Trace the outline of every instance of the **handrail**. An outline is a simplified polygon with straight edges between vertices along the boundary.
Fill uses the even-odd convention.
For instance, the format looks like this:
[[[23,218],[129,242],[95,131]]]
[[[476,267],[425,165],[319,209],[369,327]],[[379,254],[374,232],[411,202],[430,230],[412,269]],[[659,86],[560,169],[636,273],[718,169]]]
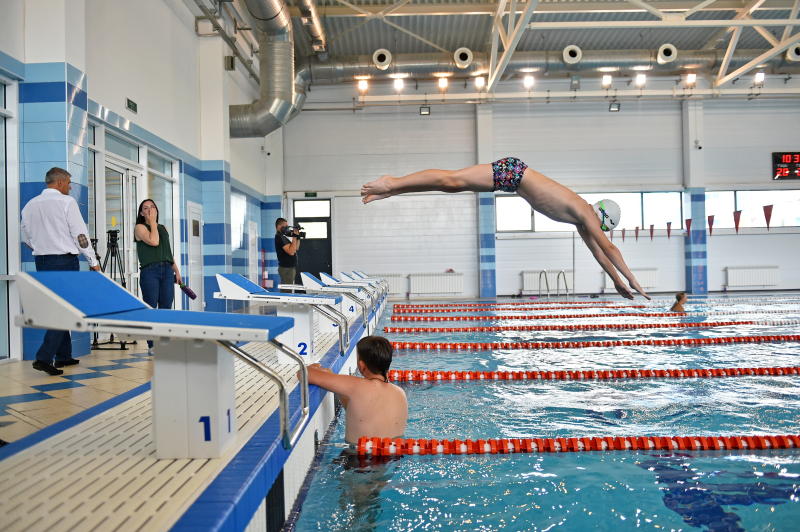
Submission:
[[[560,287],[559,280],[563,277],[565,288],[565,296],[569,296],[569,290],[567,282],[565,270],[560,270],[557,276],[556,283],[556,297],[560,297]]]
[[[328,287],[333,288],[337,288],[337,287],[354,289],[363,290],[366,294],[369,299],[371,307],[375,307],[379,296],[378,296],[377,292],[373,292],[368,286],[354,283],[341,282],[335,284],[327,285]]]
[[[296,443],[302,430],[309,418],[310,413],[308,395],[308,376],[307,369],[303,360],[299,355],[276,340],[271,340],[272,344],[281,351],[297,361],[301,367],[300,374],[302,418],[291,432],[290,429],[289,391],[283,378],[259,360],[227,340],[221,340],[217,342],[238,358],[277,383],[280,391],[279,401],[280,419],[280,428],[282,436],[282,443],[285,449],[291,449]]]
[[[362,317],[364,321],[367,334],[369,334],[369,311],[365,302],[361,299],[348,291],[336,290],[336,285],[332,286],[327,286],[319,288],[306,288],[307,293],[338,293],[356,303],[362,310]]]
[[[539,274],[538,285],[539,283],[538,290],[538,296],[541,297],[542,293],[541,289],[542,287],[542,277],[544,276],[545,285],[547,292],[546,294],[549,299],[550,295],[549,281],[547,275],[547,270],[541,270]]]
[[[278,287],[279,291],[281,289],[291,290],[292,292],[290,293],[295,293],[295,291],[300,290],[304,291],[304,292],[308,291],[304,285],[292,284],[279,284]]]
[[[343,356],[350,347],[349,325],[346,316],[337,310],[331,305],[315,305],[317,304],[311,306],[322,314],[338,324],[339,332],[339,342],[340,352]]]

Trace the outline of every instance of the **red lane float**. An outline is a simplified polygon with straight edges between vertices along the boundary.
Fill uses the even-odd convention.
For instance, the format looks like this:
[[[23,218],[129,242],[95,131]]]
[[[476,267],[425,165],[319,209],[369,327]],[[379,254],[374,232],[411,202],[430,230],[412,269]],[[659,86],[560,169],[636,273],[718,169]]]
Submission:
[[[780,321],[737,321],[715,322],[667,323],[635,324],[636,323],[616,324],[580,324],[558,325],[536,325],[465,327],[385,327],[383,332],[400,334],[409,333],[445,333],[478,332],[529,331],[564,331],[587,330],[619,330],[642,329],[675,328],[706,328],[739,325],[767,325],[771,326],[786,325],[800,325],[800,320],[782,320]]]
[[[432,309],[415,308],[411,309],[395,308],[394,311],[397,314],[424,313],[453,313],[483,311],[492,311],[495,307],[476,307],[472,308],[466,307],[454,307],[445,309]],[[547,307],[541,306],[519,307],[507,308],[502,310],[507,312],[553,310],[560,310],[564,309],[577,310],[587,308],[576,305],[567,305],[563,306],[553,306]],[[644,305],[607,305],[602,307],[604,309],[616,309],[635,308],[637,309],[650,308]]]
[[[713,378],[752,376],[785,376],[800,375],[800,366],[790,367],[722,368],[650,369],[581,370],[513,371],[437,371],[415,370],[389,370],[388,377],[391,382],[411,382],[492,381],[583,380],[662,379]]]
[[[429,350],[470,351],[534,349],[561,349],[599,347],[632,346],[646,345],[651,346],[702,345],[713,344],[752,343],[771,343],[800,341],[800,335],[766,335],[764,336],[756,336],[701,338],[638,339],[634,340],[571,341],[551,342],[493,342],[479,343],[455,342],[451,343],[429,342],[391,342],[395,350]]]
[[[676,451],[685,450],[694,451],[799,449],[800,445],[800,435],[714,435],[710,436],[630,436],[534,438],[459,440],[417,439],[360,437],[357,444],[357,454],[362,455],[383,456],[428,455],[510,454],[523,453],[659,450]]]
[[[488,321],[509,320],[526,321],[546,319],[574,319],[597,318],[626,317],[636,318],[647,317],[669,317],[673,318],[701,316],[745,314],[786,314],[787,310],[766,310],[761,309],[750,311],[691,312],[681,313],[670,312],[650,313],[645,312],[637,313],[559,314],[535,315],[489,315],[467,316],[415,316],[391,315],[391,321],[415,322],[420,321]]]

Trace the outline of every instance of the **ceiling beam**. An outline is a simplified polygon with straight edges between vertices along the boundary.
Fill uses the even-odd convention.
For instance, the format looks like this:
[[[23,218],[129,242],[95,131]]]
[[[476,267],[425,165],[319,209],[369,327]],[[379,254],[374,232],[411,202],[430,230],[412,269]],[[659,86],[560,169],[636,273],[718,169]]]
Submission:
[[[750,0],[748,4],[738,11],[737,15],[732,19],[736,21],[748,18],[750,14],[761,6],[766,0]],[[732,26],[724,30],[717,30],[702,48],[705,49],[714,49],[719,42],[723,41],[727,32],[734,31]]]
[[[527,0],[524,11],[517,22],[514,25],[513,33],[508,36],[508,47],[505,48],[502,55],[493,69],[490,70],[489,77],[487,83],[487,91],[491,92],[499,81],[503,74],[521,38],[528,26],[531,18],[540,0]],[[499,21],[495,18],[495,25]],[[502,20],[498,23],[502,26]]]
[[[727,72],[729,66],[740,37],[742,29],[741,27],[737,27],[732,34],[730,41],[716,78],[717,81],[723,78]]]
[[[714,82],[714,87],[718,87],[740,76],[745,74],[762,63],[781,53],[790,47],[800,42],[800,31],[794,35],[780,41],[779,45],[763,53],[741,67],[719,79]]]
[[[394,17],[422,15],[431,16],[458,15],[493,15],[496,11],[496,3],[462,3],[461,4],[445,3],[407,4],[385,15]],[[543,2],[537,9],[537,13],[563,13],[620,12],[641,12],[642,8],[636,8],[625,0],[609,1],[590,0],[583,2]],[[696,0],[670,0],[652,2],[661,12],[695,12],[699,10],[730,11],[738,11],[742,9],[742,0],[718,0],[698,8],[696,6],[710,2],[706,0],[699,5]],[[346,17],[376,15],[387,8],[386,4],[359,4],[359,13],[354,13],[351,8],[341,5],[317,6],[322,17]],[[787,10],[792,8],[795,0],[767,0],[759,9]],[[296,7],[289,7],[290,14],[295,17],[302,16]],[[518,15],[522,10],[522,3],[517,10]]]
[[[705,0],[701,2],[682,14],[686,18],[697,12],[706,8],[713,3],[717,2],[717,0]],[[714,9],[719,9],[716,5]]]
[[[574,22],[534,22],[529,25],[530,29],[543,30],[604,29],[650,29],[673,28],[714,28],[768,26],[783,26],[787,25],[787,19],[762,19],[756,20],[752,19],[734,20],[689,20],[673,19],[669,17],[665,20],[651,21],[596,21]]]
[[[626,0],[631,4],[635,6],[645,10],[656,16],[660,19],[664,19],[666,15],[662,11],[654,7],[650,4],[641,0]]]
[[[795,0],[792,8],[790,12],[789,19],[798,19],[798,13],[800,10],[800,0]],[[787,25],[784,30],[781,39],[782,40],[786,39],[791,33],[792,25]]]

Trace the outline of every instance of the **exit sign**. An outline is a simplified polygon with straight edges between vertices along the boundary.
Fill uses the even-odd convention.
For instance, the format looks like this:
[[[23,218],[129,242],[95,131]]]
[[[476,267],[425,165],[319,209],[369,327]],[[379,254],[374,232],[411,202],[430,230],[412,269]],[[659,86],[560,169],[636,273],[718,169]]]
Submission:
[[[130,111],[134,113],[138,113],[138,104],[134,101],[128,98],[126,98],[126,108]]]
[[[315,192],[305,192],[304,195],[304,197],[309,198],[315,198],[317,197],[317,193]]]

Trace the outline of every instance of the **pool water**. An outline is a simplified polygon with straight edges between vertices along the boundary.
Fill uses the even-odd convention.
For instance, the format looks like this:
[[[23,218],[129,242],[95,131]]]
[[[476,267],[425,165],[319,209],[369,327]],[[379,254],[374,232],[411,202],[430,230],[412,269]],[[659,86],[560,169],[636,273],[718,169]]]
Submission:
[[[297,530],[577,530],[600,529],[797,530],[800,509],[800,451],[631,452],[447,456],[409,456],[393,459],[370,459],[354,456],[344,448],[344,423],[341,415],[326,440],[295,526]],[[800,434],[800,376],[657,380],[403,383],[409,402],[408,438],[465,439],[469,438],[745,434]],[[399,351],[392,369],[509,370],[788,366],[799,365],[800,343],[662,347],[642,346],[603,348],[461,352],[441,351]],[[737,326],[708,329],[679,329],[473,333],[387,334],[391,340],[464,342],[576,340],[796,334],[797,326]],[[800,317],[800,303],[761,304],[760,308],[749,304],[718,306],[715,310],[730,311],[780,309],[786,313],[707,318],[712,321],[793,319]],[[605,319],[606,323],[675,322],[674,318],[624,318]],[[466,323],[421,323],[413,326],[460,326]],[[388,314],[380,326],[410,326],[389,320]],[[575,323],[579,320],[547,320],[547,324]],[[610,313],[619,309],[593,310]],[[602,323],[602,319],[580,320]]]

